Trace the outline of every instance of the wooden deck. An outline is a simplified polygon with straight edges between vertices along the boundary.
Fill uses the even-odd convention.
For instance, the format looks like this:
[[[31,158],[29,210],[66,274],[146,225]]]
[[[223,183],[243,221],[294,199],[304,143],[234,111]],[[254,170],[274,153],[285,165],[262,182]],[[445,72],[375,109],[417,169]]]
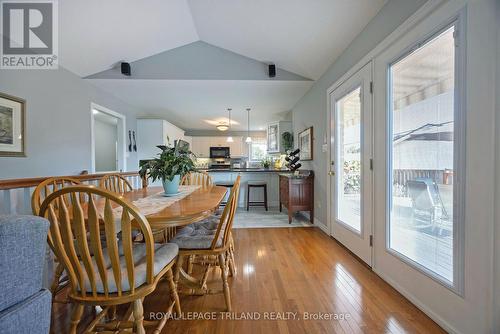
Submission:
[[[181,296],[182,309],[186,316],[216,317],[215,319],[197,320],[169,320],[162,333],[335,333],[445,333],[440,327],[354,257],[334,240],[315,228],[267,228],[263,229],[234,229],[238,274],[230,280],[234,313],[223,315],[224,299],[222,294],[199,297]],[[145,299],[145,314],[146,320],[154,312],[163,310],[169,296],[166,282],[160,282],[158,290]],[[52,324],[54,333],[65,333],[68,327],[70,306],[66,304],[54,304]],[[345,320],[308,320],[304,318],[306,312],[311,315],[327,317],[344,316]],[[213,285],[218,284],[219,271],[214,271],[209,279],[214,279]],[[84,323],[89,321],[92,311],[86,310]],[[272,320],[271,318],[288,317],[289,320]],[[261,318],[258,320],[242,320],[246,317]],[[223,316],[236,318],[231,320],[222,319]]]

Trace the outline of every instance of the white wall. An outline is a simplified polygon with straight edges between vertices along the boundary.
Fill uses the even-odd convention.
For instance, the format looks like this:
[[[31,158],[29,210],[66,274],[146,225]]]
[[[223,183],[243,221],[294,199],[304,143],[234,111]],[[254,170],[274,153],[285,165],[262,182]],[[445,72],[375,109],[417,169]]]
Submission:
[[[117,170],[117,134],[117,125],[111,124],[95,118],[94,126],[95,144],[95,168],[96,172],[100,172],[113,171]]]
[[[494,314],[496,314],[494,326],[496,327],[495,333],[500,333],[500,241],[500,163],[500,18],[500,2],[496,1],[496,19],[497,17],[496,25],[497,41],[496,64],[496,119],[496,137],[495,141],[496,145],[496,171],[495,214],[494,255],[495,253],[494,262],[495,271],[494,290],[495,294],[494,307]]]
[[[135,130],[136,126],[135,117],[137,110],[131,106],[111,96],[70,72],[64,69],[57,70],[0,70],[0,92],[26,99],[26,158],[20,158],[0,157],[0,178],[14,178],[77,174],[84,170],[91,171],[91,116],[90,112],[92,102],[120,113],[126,116],[127,130]],[[127,170],[138,170],[136,153],[132,152],[127,159]]]

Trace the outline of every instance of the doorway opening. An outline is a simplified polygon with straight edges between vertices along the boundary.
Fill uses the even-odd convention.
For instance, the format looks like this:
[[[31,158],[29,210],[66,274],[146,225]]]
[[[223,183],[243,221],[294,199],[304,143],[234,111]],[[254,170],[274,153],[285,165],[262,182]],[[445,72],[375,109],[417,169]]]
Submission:
[[[125,116],[98,105],[92,103],[91,108],[91,142],[92,151],[91,155],[92,167],[92,173],[112,172],[117,171],[121,172],[126,170],[126,153],[125,122]]]

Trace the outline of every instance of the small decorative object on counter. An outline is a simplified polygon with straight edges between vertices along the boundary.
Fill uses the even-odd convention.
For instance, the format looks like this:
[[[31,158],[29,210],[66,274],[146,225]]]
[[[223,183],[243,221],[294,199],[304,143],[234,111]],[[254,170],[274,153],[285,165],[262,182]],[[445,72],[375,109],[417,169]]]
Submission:
[[[286,166],[293,172],[294,172],[299,169],[302,165],[299,162],[300,159],[298,155],[300,153],[300,149],[296,149],[288,154],[288,156],[284,158],[287,161]]]
[[[261,163],[260,161],[262,167],[266,169],[269,169],[271,165],[273,162],[273,158],[271,157],[264,157],[261,161]]]

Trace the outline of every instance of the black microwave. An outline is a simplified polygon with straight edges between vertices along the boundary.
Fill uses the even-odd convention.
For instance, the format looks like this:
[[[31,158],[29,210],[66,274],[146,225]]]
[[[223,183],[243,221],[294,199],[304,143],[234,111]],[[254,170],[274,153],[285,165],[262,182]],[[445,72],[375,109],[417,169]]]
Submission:
[[[210,158],[230,158],[230,148],[228,147],[210,147]]]

